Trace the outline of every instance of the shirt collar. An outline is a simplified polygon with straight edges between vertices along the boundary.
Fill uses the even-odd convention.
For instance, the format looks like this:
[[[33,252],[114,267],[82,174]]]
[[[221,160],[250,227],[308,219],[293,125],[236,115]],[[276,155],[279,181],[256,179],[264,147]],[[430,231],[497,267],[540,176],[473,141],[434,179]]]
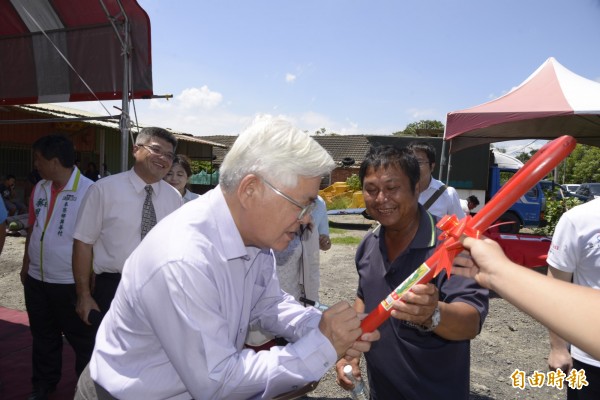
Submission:
[[[437,243],[436,236],[438,235],[438,231],[435,226],[437,221],[435,217],[425,210],[423,206],[420,204],[418,205],[420,213],[419,225],[415,236],[409,245],[407,251],[411,249],[421,249],[434,248]],[[374,236],[379,239],[385,229],[383,226],[378,226],[373,232]],[[385,242],[381,240],[381,244],[385,247]]]
[[[59,191],[76,191],[78,187],[81,176],[82,176],[80,170],[76,167],[74,167],[69,179],[65,186]],[[42,184],[44,185],[51,190],[52,190],[52,185],[53,181],[49,180],[44,180],[46,181]]]
[[[145,187],[148,185],[135,171],[133,167],[127,172],[130,180],[134,188],[137,193],[141,193],[145,191]],[[158,181],[151,184],[154,193],[158,196],[160,192],[160,182],[162,181]]]
[[[427,189],[432,189],[436,190],[440,188],[443,184],[444,183],[436,179],[432,176],[428,187]]]
[[[220,245],[222,252],[228,260],[239,258],[252,259],[262,250],[257,248],[245,245],[230,211],[220,186],[204,194],[208,196],[209,208],[212,212],[215,224],[214,223],[217,234],[221,242]]]

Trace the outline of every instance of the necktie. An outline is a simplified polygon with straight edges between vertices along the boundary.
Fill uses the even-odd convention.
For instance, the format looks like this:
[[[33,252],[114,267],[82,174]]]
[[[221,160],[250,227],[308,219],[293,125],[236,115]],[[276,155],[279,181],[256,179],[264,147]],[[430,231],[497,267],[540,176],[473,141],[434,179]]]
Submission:
[[[155,225],[157,221],[154,207],[152,201],[152,196],[153,190],[151,185],[146,185],[145,189],[147,193],[144,203],[142,213],[141,236],[142,240],[150,230]]]

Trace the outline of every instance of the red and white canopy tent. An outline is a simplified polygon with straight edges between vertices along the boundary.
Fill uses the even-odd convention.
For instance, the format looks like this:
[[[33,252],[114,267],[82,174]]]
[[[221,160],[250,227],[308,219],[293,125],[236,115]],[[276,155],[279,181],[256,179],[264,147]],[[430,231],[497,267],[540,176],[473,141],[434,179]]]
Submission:
[[[521,139],[542,139],[551,140],[566,134],[575,137],[579,143],[600,146],[600,83],[582,77],[572,72],[550,57],[532,74],[522,83],[505,95],[486,103],[471,108],[448,113],[444,135],[444,145],[450,144],[449,153],[453,153],[475,145]],[[545,258],[550,241],[544,238],[525,235],[501,235],[494,233],[491,237],[498,241],[508,255],[514,262],[531,267],[545,265]],[[445,156],[444,148],[441,156]],[[446,162],[443,158],[442,165]]]
[[[150,22],[146,13],[135,0],[0,0],[0,105],[11,105],[98,100],[122,100],[120,123],[122,138],[122,170],[126,169],[129,129],[129,100],[153,97],[150,28]]]
[[[450,154],[474,145],[519,139],[552,139],[567,134],[576,138],[579,143],[600,146],[600,83],[582,77],[567,69],[551,57],[546,61],[520,85],[505,95],[486,103],[467,109],[448,113],[445,128],[444,139],[450,143]]]

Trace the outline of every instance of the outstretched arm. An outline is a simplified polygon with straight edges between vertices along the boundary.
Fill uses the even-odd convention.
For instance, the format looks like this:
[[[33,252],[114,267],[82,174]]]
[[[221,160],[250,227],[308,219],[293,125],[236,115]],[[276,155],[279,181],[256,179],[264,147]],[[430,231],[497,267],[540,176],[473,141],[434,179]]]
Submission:
[[[497,243],[489,239],[480,240],[467,237],[463,241],[463,245],[471,254],[471,258],[462,253],[454,261],[453,273],[474,278],[481,285],[493,290],[515,306],[533,317],[561,337],[584,350],[596,358],[600,358],[600,344],[597,339],[600,332],[600,318],[596,312],[600,307],[600,291],[590,288],[576,285],[542,275],[512,262],[506,257]]]

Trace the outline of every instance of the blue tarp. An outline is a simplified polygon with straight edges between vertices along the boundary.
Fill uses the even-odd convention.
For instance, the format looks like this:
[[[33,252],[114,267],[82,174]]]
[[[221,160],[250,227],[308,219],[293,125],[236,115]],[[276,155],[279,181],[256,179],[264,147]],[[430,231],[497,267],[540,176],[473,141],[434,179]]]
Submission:
[[[203,170],[196,174],[191,176],[189,180],[189,184],[210,185],[217,185],[219,178],[219,172],[215,171],[214,173],[210,174]]]

